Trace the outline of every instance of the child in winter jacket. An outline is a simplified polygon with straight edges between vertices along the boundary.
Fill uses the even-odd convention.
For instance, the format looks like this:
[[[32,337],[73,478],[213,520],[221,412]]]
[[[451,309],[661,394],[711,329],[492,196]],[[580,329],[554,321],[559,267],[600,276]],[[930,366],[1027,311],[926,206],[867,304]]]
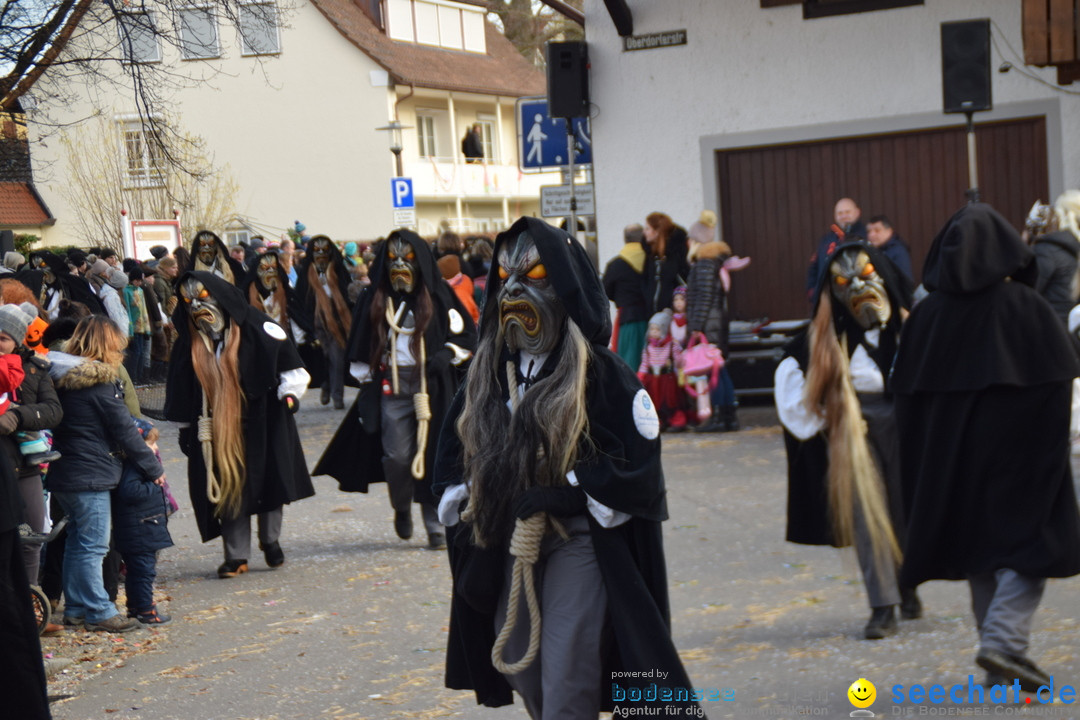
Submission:
[[[678,360],[681,354],[681,346],[671,338],[670,328],[672,320],[670,311],[666,310],[654,315],[649,321],[647,333],[647,341],[642,353],[642,360],[638,372],[638,376],[656,407],[660,418],[662,430],[677,432],[685,430],[687,422],[677,378],[677,370]]]
[[[119,486],[112,493],[113,541],[127,568],[126,585],[128,617],[133,617],[147,625],[161,625],[169,622],[172,618],[159,612],[153,599],[153,586],[156,575],[156,559],[157,551],[174,545],[166,525],[171,509],[164,487],[156,483],[154,479],[145,477],[135,465],[125,462]],[[158,456],[157,441],[160,432],[148,421],[133,418],[136,427],[150,449]]]

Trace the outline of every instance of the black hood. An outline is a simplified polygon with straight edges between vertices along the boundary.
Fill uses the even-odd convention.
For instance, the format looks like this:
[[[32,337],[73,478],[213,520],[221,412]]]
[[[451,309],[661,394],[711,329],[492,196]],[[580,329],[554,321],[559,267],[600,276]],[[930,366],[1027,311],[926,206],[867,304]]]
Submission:
[[[239,324],[243,324],[247,317],[250,307],[243,292],[239,288],[213,273],[206,271],[188,271],[179,276],[176,282],[177,291],[188,278],[195,278],[202,282],[221,306],[227,316]],[[189,311],[188,305],[180,298],[173,316],[176,320],[175,327],[179,334],[187,332]]]
[[[449,286],[442,282],[442,275],[437,265],[436,259],[429,244],[414,232],[404,229],[399,229],[394,231],[380,244],[370,267],[369,274],[373,287],[381,288],[388,296],[397,298],[402,294],[391,289],[386,269],[389,240],[396,238],[408,243],[413,249],[420,275],[416,286],[426,285],[433,296],[438,296],[446,307],[450,307]]]
[[[262,285],[259,281],[258,275],[259,259],[262,255],[256,255],[255,260],[247,271],[239,285],[243,291],[246,298],[250,286],[254,285],[262,298],[266,298],[270,293]],[[288,278],[281,264],[280,253],[276,250],[268,250],[264,255],[274,255],[278,257],[277,270],[278,280],[279,284],[284,283],[284,288],[289,286]]]
[[[493,298],[503,283],[498,274],[498,255],[501,245],[527,231],[536,244],[541,260],[547,271],[547,276],[569,315],[592,344],[606,346],[610,340],[611,330],[609,303],[597,272],[581,244],[565,231],[533,217],[523,217],[496,238],[492,265],[489,271],[486,288],[487,297]],[[497,302],[485,302],[480,324],[482,329],[487,323],[499,323]]]
[[[924,266],[923,283],[927,290],[958,294],[977,293],[1009,278],[1033,287],[1038,273],[1033,250],[1024,243],[1015,229],[990,206],[982,203],[972,203],[961,208],[948,222],[933,241]]]
[[[308,240],[305,249],[305,256],[299,267],[297,274],[296,292],[304,303],[313,303],[312,292],[309,281],[309,273],[314,261],[314,257],[311,251],[313,242],[318,239],[330,239],[324,235],[317,235]],[[338,288],[346,302],[348,297],[348,287],[351,277],[345,263],[344,257],[335,242],[330,241],[330,266],[334,267],[338,282]]]

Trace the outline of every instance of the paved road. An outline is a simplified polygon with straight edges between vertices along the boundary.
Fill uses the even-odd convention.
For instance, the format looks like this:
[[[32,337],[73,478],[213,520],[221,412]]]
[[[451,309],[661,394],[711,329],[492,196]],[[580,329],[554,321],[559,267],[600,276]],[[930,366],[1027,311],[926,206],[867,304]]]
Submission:
[[[442,666],[448,619],[449,577],[444,553],[425,550],[419,537],[408,544],[395,538],[384,488],[377,486],[371,495],[342,494],[328,478],[316,478],[317,496],[286,509],[283,543],[288,563],[276,572],[267,570],[261,558],[253,558],[251,574],[219,581],[214,572],[221,559],[220,543],[200,544],[190,512],[182,511],[170,523],[176,547],[165,552],[159,570],[174,622],[153,636],[152,649],[82,683],[75,698],[53,705],[57,720],[243,719],[476,718],[527,717],[520,706],[498,710],[476,707],[471,694],[442,688]],[[878,686],[877,717],[921,709],[891,706],[893,685],[966,683],[969,672],[983,680],[973,663],[976,642],[965,585],[935,582],[922,588],[926,618],[904,623],[900,635],[878,643],[860,639],[868,615],[853,554],[784,543],[785,459],[781,437],[770,410],[753,407],[742,414],[750,428],[736,434],[664,436],[664,453],[671,517],[665,528],[675,638],[693,682],[700,688],[726,688],[733,699],[704,702],[705,713],[712,718],[849,717],[848,685],[863,676]],[[1080,685],[1080,580],[1051,581],[1034,631],[1032,654],[1061,683]],[[310,465],[314,463],[344,413],[306,405],[298,418]],[[180,495],[185,493],[183,465],[175,444],[175,429],[164,424],[167,470]],[[1033,715],[1024,705],[964,707],[960,711]],[[1080,717],[1068,707],[1041,708],[1057,717]],[[958,710],[947,702],[925,710]]]

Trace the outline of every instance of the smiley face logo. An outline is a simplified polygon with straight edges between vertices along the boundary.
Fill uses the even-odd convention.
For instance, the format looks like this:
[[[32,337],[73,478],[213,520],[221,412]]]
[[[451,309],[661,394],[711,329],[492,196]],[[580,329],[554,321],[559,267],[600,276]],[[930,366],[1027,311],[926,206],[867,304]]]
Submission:
[[[847,695],[849,700],[854,707],[859,708],[868,708],[873,704],[876,698],[876,688],[871,682],[864,678],[860,678],[849,687]]]

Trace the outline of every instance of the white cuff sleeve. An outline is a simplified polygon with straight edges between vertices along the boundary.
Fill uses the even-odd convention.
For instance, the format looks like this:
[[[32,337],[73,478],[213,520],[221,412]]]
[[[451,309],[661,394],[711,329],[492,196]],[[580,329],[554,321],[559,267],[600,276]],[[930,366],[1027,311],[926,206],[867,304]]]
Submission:
[[[471,352],[453,343],[448,342],[444,345],[452,351],[454,355],[451,361],[454,366],[458,366],[471,358],[472,354]]]
[[[599,502],[586,493],[587,503],[587,507],[590,513],[597,522],[604,528],[613,528],[623,524],[629,520],[631,516],[629,514],[614,510]],[[575,487],[579,486],[575,471],[571,470],[567,475],[567,480],[570,485]]]
[[[362,383],[371,381],[372,378],[370,365],[362,362],[352,362],[350,365],[350,373],[357,381]]]
[[[803,396],[805,385],[805,377],[795,358],[787,357],[779,364],[774,374],[774,396],[779,419],[786,429],[799,440],[807,441],[825,428],[825,420],[806,406]]]
[[[468,484],[462,483],[448,488],[444,493],[442,497],[437,511],[439,520],[443,525],[448,527],[456,525],[460,521],[458,509],[462,500],[468,499],[469,489]]]
[[[279,400],[283,399],[287,395],[294,395],[298,400],[303,397],[311,380],[309,373],[303,368],[297,368],[280,373],[277,394]]]

